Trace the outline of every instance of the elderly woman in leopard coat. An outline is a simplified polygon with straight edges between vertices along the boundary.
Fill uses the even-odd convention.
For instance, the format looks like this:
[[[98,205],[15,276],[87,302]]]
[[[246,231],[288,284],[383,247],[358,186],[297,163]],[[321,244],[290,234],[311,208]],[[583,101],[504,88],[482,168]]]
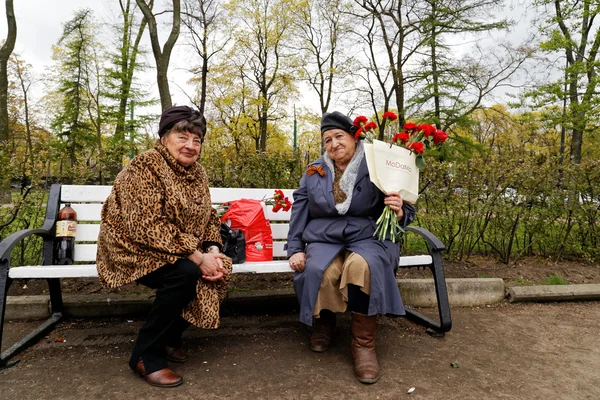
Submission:
[[[220,304],[225,295],[232,261],[221,253],[220,224],[218,217],[212,208],[206,171],[197,163],[206,130],[206,121],[200,113],[184,105],[166,110],[161,117],[158,140],[154,148],[135,157],[117,176],[111,193],[103,207],[98,245],[97,266],[100,279],[105,286],[115,288],[135,281],[156,290],[156,296],[150,313],[140,331],[129,363],[130,367],[152,385],[162,387],[180,386],[184,379],[168,367],[167,361],[182,363],[189,358],[180,345],[182,333],[191,323],[201,328],[218,328]]]

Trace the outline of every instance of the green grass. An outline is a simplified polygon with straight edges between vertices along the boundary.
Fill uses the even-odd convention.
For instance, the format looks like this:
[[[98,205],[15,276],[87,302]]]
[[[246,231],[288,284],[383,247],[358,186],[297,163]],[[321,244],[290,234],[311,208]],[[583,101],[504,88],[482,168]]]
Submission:
[[[477,277],[480,278],[489,278],[488,274],[483,273],[485,274],[481,274]]]
[[[553,274],[550,276],[545,280],[541,282],[539,282],[543,285],[567,285],[568,281],[561,277],[560,275]]]

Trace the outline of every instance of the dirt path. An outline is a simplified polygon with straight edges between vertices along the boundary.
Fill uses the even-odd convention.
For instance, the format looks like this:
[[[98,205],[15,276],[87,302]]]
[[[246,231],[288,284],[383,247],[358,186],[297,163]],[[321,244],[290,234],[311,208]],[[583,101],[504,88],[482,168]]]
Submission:
[[[431,338],[419,327],[403,319],[380,318],[378,326],[378,353],[383,375],[378,384],[367,386],[358,383],[353,375],[349,345],[349,315],[342,316],[337,331],[336,344],[324,354],[312,353],[307,346],[307,332],[293,312],[275,315],[234,315],[223,318],[221,328],[216,331],[189,330],[185,340],[192,356],[188,363],[173,368],[186,378],[182,387],[167,390],[150,387],[127,368],[130,347],[141,321],[69,321],[27,352],[18,366],[0,371],[0,391],[2,398],[33,399],[112,399],[116,398],[177,399],[417,399],[600,399],[600,302],[553,304],[503,304],[492,307],[452,309],[454,328],[442,339]],[[6,326],[9,341],[27,324],[13,322]],[[53,341],[59,337],[67,340],[63,343]],[[409,395],[406,390],[415,386],[415,391]],[[452,368],[450,363],[457,363],[458,368]]]

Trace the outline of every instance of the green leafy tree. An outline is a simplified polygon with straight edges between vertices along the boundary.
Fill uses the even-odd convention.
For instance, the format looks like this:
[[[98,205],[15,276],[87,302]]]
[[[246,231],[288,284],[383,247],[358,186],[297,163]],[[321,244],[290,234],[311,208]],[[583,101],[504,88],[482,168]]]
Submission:
[[[263,152],[267,149],[268,125],[285,117],[285,109],[289,101],[297,92],[294,75],[298,61],[290,47],[294,10],[298,5],[292,0],[244,0],[229,2],[228,7],[233,21],[235,21],[232,48],[227,57],[237,68],[241,75],[237,82],[243,81],[242,86],[249,88],[253,94],[245,107],[248,115],[254,119],[258,128],[256,138],[256,150]]]
[[[108,169],[113,177],[120,171],[124,157],[128,149],[131,151],[131,146],[126,137],[126,133],[129,132],[131,142],[136,127],[139,126],[140,121],[130,117],[133,112],[134,105],[140,107],[154,103],[147,99],[147,95],[142,89],[135,85],[134,78],[136,72],[145,69],[145,65],[138,61],[143,53],[140,48],[140,43],[147,25],[145,17],[139,18],[140,11],[136,9],[135,0],[119,0],[121,20],[114,28],[115,35],[118,39],[115,45],[118,51],[109,53],[111,64],[106,70],[107,78],[105,97],[113,102],[105,106],[105,115],[114,125],[114,132],[108,143],[108,152],[107,157]]]
[[[467,117],[475,110],[484,106],[484,100],[493,91],[510,83],[510,79],[532,52],[523,47],[515,49],[507,44],[488,49],[475,46],[468,55],[459,59],[452,56],[452,50],[449,44],[466,35],[478,39],[482,34],[506,30],[511,24],[505,19],[497,19],[494,14],[505,4],[503,0],[426,0],[416,2],[411,11],[412,20],[418,20],[422,45],[420,67],[416,74],[417,82],[416,95],[411,98],[410,103],[416,113],[445,130],[455,123],[466,122]]]
[[[537,90],[529,95],[536,100],[536,104],[559,104],[565,101],[566,108],[562,125],[571,133],[570,160],[577,164],[581,162],[584,134],[589,134],[596,126],[595,120],[598,116],[597,86],[598,50],[600,46],[600,30],[596,24],[600,8],[597,2],[589,0],[581,1],[560,1],[540,0],[533,3],[542,10],[544,20],[539,28],[545,39],[541,44],[541,49],[551,55],[563,56],[566,60],[562,76],[549,82],[540,83]]]
[[[51,126],[61,140],[57,145],[59,150],[64,150],[68,165],[67,176],[71,179],[83,179],[91,174],[90,168],[95,154],[93,150],[99,144],[89,110],[99,105],[93,104],[98,93],[97,88],[102,77],[94,74],[100,70],[94,66],[98,61],[96,51],[99,45],[96,41],[97,33],[92,13],[88,8],[76,12],[74,18],[64,24],[63,33],[54,49],[53,59],[59,64],[55,74],[57,86],[55,92],[59,99],[59,106],[54,115]]]

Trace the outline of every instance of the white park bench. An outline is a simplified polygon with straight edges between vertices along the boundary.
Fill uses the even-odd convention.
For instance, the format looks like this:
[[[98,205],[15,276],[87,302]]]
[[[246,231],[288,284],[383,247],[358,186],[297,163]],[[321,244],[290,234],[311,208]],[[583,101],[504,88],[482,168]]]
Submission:
[[[51,188],[47,203],[45,221],[41,228],[23,230],[12,234],[0,243],[0,346],[2,339],[7,292],[12,281],[16,279],[46,279],[49,285],[51,317],[0,355],[0,367],[7,364],[8,360],[56,324],[63,317],[63,307],[60,278],[86,278],[98,276],[95,263],[102,205],[112,190],[110,186],[64,185],[54,184]],[[407,317],[428,328],[428,332],[435,335],[442,335],[452,327],[441,254],[445,247],[434,235],[421,227],[411,226],[406,230],[419,234],[428,244],[429,254],[400,257],[399,268],[422,267],[430,268],[434,277],[440,320],[437,322],[411,309],[407,309]],[[233,273],[265,273],[292,272],[286,259],[285,247],[289,225],[290,212],[272,212],[270,207],[264,207],[265,215],[271,221],[274,260],[266,262],[248,262],[233,265]],[[68,201],[77,213],[78,222],[74,255],[75,265],[53,265],[53,242],[57,212]],[[42,265],[10,267],[10,255],[12,250],[17,244],[30,235],[38,235],[44,239]],[[275,189],[210,188],[211,200],[214,205],[243,198],[262,199],[273,196]],[[282,190],[291,200],[293,190]]]

